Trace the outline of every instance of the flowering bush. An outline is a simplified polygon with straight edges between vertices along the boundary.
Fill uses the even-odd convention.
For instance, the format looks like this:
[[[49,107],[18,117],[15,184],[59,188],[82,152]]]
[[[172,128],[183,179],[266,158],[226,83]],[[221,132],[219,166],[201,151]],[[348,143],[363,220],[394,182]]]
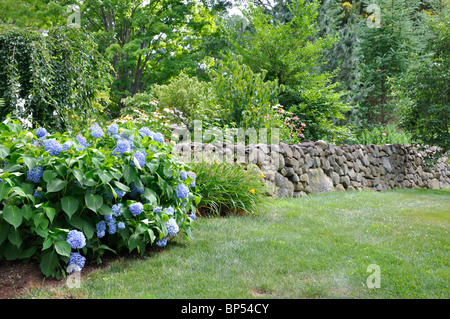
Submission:
[[[195,218],[196,206],[201,199],[194,195],[195,179],[187,166],[172,156],[170,144],[163,142],[165,137],[144,127],[138,130],[132,123],[126,123],[122,126],[115,124],[105,127],[95,125],[75,136],[65,133],[50,134],[45,128],[39,128],[33,132],[23,131],[19,123],[8,118],[0,127],[0,259],[14,260],[19,259],[37,259],[44,275],[59,278],[68,272],[81,270],[87,261],[100,260],[105,250],[117,252],[123,249],[136,250],[143,254],[146,248],[153,244],[162,247],[180,232],[189,238],[191,234],[191,222]]]

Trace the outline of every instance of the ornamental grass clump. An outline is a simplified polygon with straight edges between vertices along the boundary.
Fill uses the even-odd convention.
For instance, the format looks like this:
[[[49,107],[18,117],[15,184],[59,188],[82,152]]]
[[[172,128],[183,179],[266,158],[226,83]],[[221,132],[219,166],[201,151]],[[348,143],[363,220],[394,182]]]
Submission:
[[[189,167],[173,157],[171,144],[165,142],[160,134],[144,129],[139,132],[132,123],[114,124],[104,127],[96,124],[75,135],[68,133],[53,133],[42,127],[28,132],[23,130],[19,122],[7,118],[0,126],[0,260],[37,260],[44,275],[59,278],[74,271],[81,271],[86,263],[100,262],[105,251],[137,251],[142,254],[151,246],[163,247],[179,234],[183,234],[189,239],[191,235],[191,228],[200,198],[193,193],[192,178],[186,178],[182,172],[191,171]]]
[[[245,213],[252,214],[256,214],[259,208],[263,203],[266,197],[265,194],[266,187],[257,171],[252,168],[224,162],[213,162],[205,159],[198,163],[193,163],[190,165],[195,173],[188,171],[188,180],[189,186],[195,185],[196,189],[196,193],[200,196],[201,200],[198,208],[201,213],[205,214],[212,213],[216,215],[241,214]]]

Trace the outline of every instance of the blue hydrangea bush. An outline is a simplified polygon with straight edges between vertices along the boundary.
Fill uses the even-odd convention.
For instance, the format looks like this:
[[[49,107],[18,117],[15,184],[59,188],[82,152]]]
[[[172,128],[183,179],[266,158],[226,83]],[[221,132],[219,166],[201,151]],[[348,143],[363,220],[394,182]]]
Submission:
[[[137,129],[132,123],[114,124],[104,127],[96,124],[86,130],[75,134],[65,133],[52,133],[41,127],[33,131],[24,131],[19,122],[7,118],[0,126],[0,259],[13,260],[38,260],[44,275],[59,278],[73,271],[79,271],[89,262],[101,262],[102,255],[108,250],[117,253],[122,250],[137,251],[142,254],[151,246],[164,247],[168,241],[183,233],[189,240],[191,236],[191,227],[200,198],[194,194],[196,175],[187,166],[172,155],[172,146],[164,140],[164,136],[145,127]]]

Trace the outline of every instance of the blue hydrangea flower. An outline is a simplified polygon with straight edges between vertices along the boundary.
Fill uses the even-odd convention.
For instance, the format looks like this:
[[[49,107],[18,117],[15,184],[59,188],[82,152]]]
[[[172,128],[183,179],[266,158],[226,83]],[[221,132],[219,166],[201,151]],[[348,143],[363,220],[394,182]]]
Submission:
[[[118,140],[116,148],[113,150],[113,154],[116,155],[121,155],[126,152],[129,152],[130,150],[130,143],[126,140],[123,139],[119,141]]]
[[[187,197],[189,193],[189,191],[188,187],[183,184],[178,184],[176,191],[176,196],[179,198],[183,199]]]
[[[71,148],[73,147],[74,143],[71,141],[66,141],[65,143],[64,141],[62,148],[63,146],[63,151],[67,151]]]
[[[84,266],[86,261],[86,258],[79,253],[77,252],[71,252],[68,264],[70,265],[68,266],[74,265],[80,268],[79,269],[79,270],[83,269]]]
[[[143,168],[145,166],[146,160],[146,155],[145,153],[140,151],[136,151],[134,154],[134,156],[138,162],[140,167]],[[130,164],[134,166],[134,162],[130,162],[132,163]]]
[[[96,228],[97,232],[101,232],[106,230],[106,222],[104,220],[100,221],[100,222],[96,224]]]
[[[153,136],[153,140],[157,142],[162,143],[164,142],[164,138],[163,134],[162,134],[158,132],[159,133],[155,133]]]
[[[165,247],[167,245],[167,241],[168,241],[167,237],[162,238],[164,239],[159,240],[156,244],[157,246],[161,247]]]
[[[31,181],[35,183],[39,183],[44,171],[42,167],[40,166],[27,171],[27,178]]]
[[[121,198],[125,196],[126,192],[122,190],[114,188],[114,190],[117,196],[117,198]]]
[[[125,227],[125,223],[123,222],[119,222],[117,225],[118,228],[120,229],[124,229]]]
[[[86,246],[86,238],[84,234],[80,231],[76,230],[71,230],[68,235],[66,241],[70,244],[73,249],[80,249]]]
[[[79,134],[78,134],[76,138],[78,142],[79,146],[79,147],[84,148],[88,147],[90,145],[87,142],[86,138],[83,135]]]
[[[39,139],[41,138],[45,138],[47,134],[48,134],[46,129],[41,127],[39,127],[36,131],[36,135]]]
[[[150,130],[150,129],[146,127],[142,127],[138,132],[139,132],[141,136],[142,136],[146,135],[144,136],[152,137],[155,133]]]
[[[166,225],[168,232],[168,236],[175,236],[178,232],[179,231],[179,227],[175,219],[174,218],[170,218]]]
[[[105,235],[105,230],[101,230],[103,231],[97,232],[97,237],[99,238],[103,238]]]
[[[130,193],[133,198],[135,198],[140,195],[145,193],[143,188],[136,187],[134,183],[131,183],[130,188],[131,188],[131,192]]]
[[[174,208],[171,206],[170,206],[164,210],[164,213],[168,215],[173,215],[174,213]]]
[[[113,223],[108,223],[108,233],[110,234],[114,234],[118,231],[117,230],[115,222]]]
[[[155,213],[158,213],[163,211],[163,207],[159,206],[161,207],[157,207],[153,209],[154,214]]]
[[[49,151],[49,155],[51,156],[55,156],[59,155],[62,149],[62,147],[58,141],[55,140],[57,139],[48,139],[50,140],[46,140],[44,144],[45,150],[45,151]]]
[[[109,222],[114,221],[115,221],[114,216],[111,214],[106,215],[104,217],[105,221]]]
[[[96,138],[102,138],[104,136],[104,132],[100,126],[99,127],[98,123],[96,123],[88,129],[91,131],[91,135]]]
[[[189,219],[190,218],[193,220],[197,219],[196,218],[196,214],[192,213],[189,215]]]
[[[132,204],[128,207],[131,213],[136,216],[137,215],[139,215],[143,210],[143,204],[139,202],[137,202]]]
[[[115,217],[117,217],[121,215],[120,210],[122,206],[122,203],[118,203],[120,204],[116,204],[112,206],[112,210]]]
[[[185,172],[184,170],[180,172],[180,176],[183,181],[187,179],[188,176],[186,170]]]
[[[42,198],[43,196],[43,192],[41,191],[35,190],[35,192],[33,194],[34,197],[37,198]]]
[[[189,186],[190,187],[192,188],[195,187],[196,175],[194,172],[190,171],[187,173],[190,178],[192,178],[192,180]]]
[[[118,134],[119,127],[118,124],[110,124],[112,125],[108,126],[107,130],[110,134],[114,135]]]

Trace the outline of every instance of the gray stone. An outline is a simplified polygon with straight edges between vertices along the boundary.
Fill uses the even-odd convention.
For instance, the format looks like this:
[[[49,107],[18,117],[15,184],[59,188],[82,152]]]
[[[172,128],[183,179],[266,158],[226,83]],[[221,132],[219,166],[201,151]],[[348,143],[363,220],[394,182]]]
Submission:
[[[325,141],[321,140],[319,140],[315,142],[315,145],[322,149],[322,150],[326,150],[328,146],[328,145]]]
[[[333,183],[330,177],[329,177],[325,174],[321,168],[317,168],[319,169],[311,169],[308,171],[309,185],[312,189],[312,193],[318,193],[329,192],[333,190]]]

